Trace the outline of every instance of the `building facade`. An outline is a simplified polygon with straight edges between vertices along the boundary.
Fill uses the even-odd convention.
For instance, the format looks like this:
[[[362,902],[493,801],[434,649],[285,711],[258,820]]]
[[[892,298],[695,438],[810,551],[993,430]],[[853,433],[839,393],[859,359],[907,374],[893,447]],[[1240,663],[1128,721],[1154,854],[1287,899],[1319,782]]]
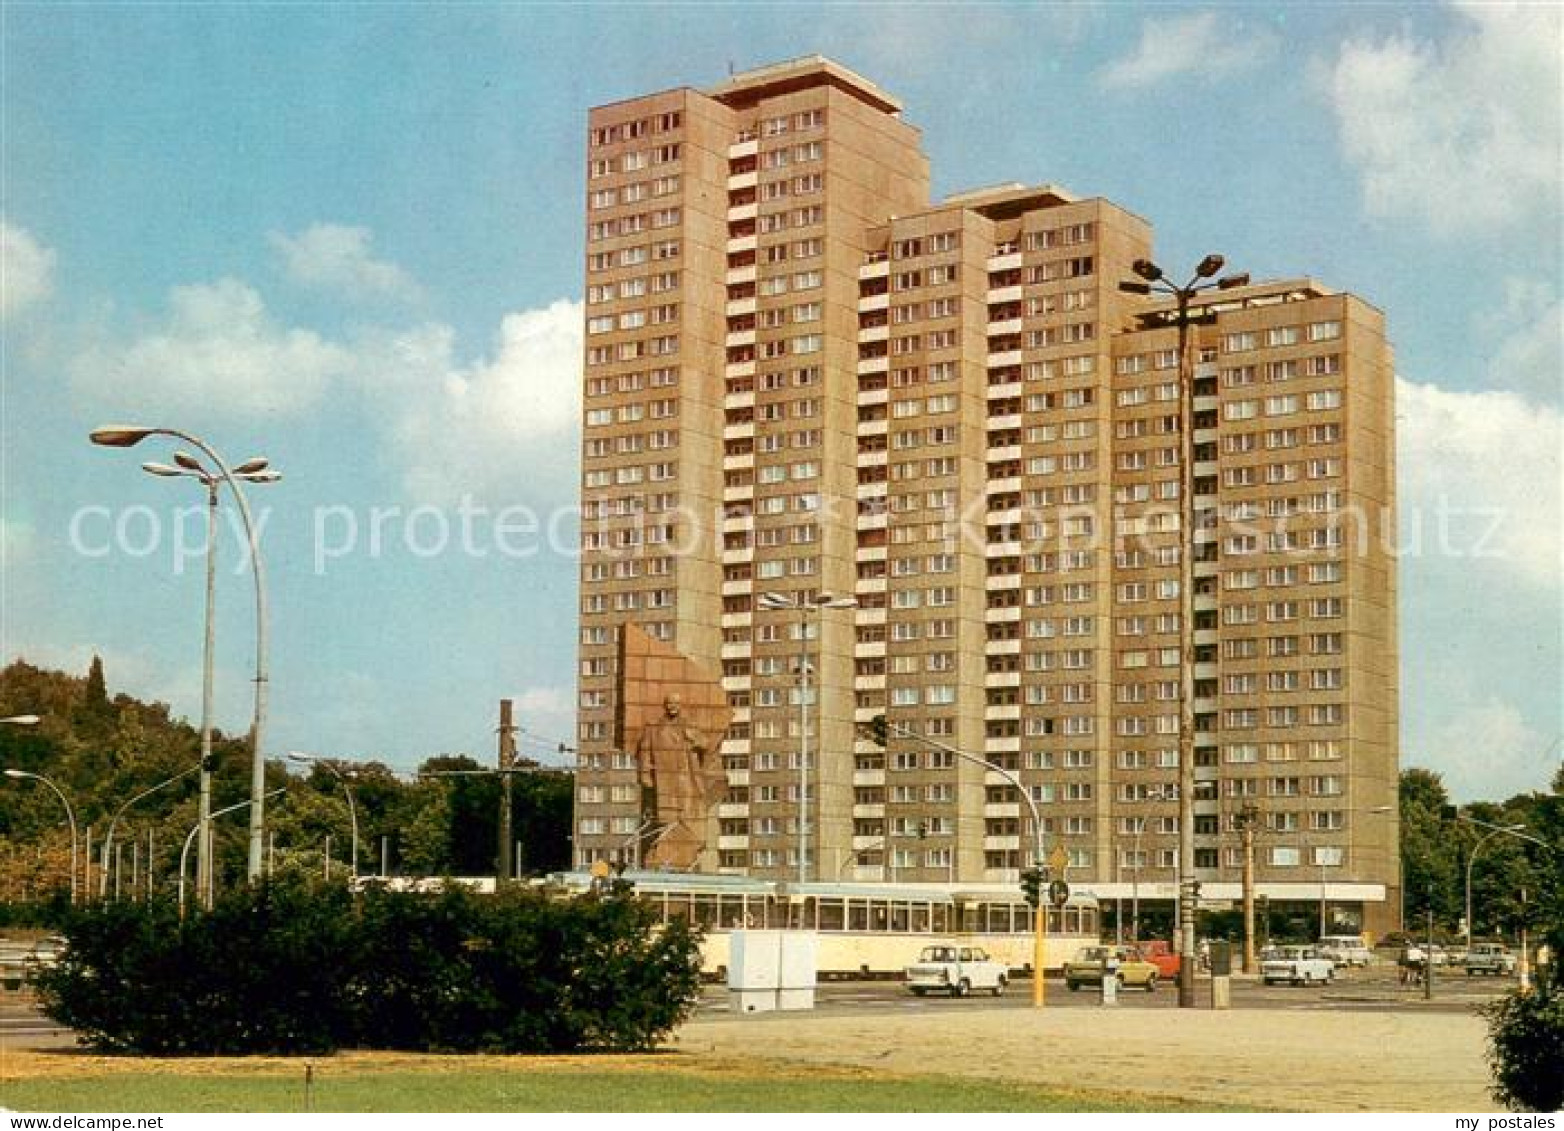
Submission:
[[[1001,774],[938,748],[947,745],[1018,774],[1043,816],[1043,839],[1066,852],[1069,878],[1100,893],[1171,894],[1177,868],[1181,626],[1178,558],[1187,542],[1194,555],[1195,865],[1207,898],[1236,896],[1244,808],[1258,812],[1257,877],[1263,894],[1362,907],[1374,925],[1397,900],[1397,723],[1392,366],[1382,315],[1360,299],[1299,278],[1201,295],[1189,318],[1196,529],[1180,528],[1180,340],[1170,304],[1119,290],[1153,246],[1149,224],[1115,204],[1050,187],[997,186],[930,203],[927,161],[895,98],[837,64],[815,56],[734,76],[710,90],[679,89],[593,109],[589,119],[577,864],[628,858],[641,822],[634,767],[613,730],[616,626],[629,621],[721,673],[734,718],[723,748],[730,787],[703,868],[768,877],[963,884],[1013,883],[1032,855],[1031,811]],[[883,749],[864,733],[875,715],[934,744],[894,737]],[[767,592],[801,603],[851,597],[854,608],[765,609]]]

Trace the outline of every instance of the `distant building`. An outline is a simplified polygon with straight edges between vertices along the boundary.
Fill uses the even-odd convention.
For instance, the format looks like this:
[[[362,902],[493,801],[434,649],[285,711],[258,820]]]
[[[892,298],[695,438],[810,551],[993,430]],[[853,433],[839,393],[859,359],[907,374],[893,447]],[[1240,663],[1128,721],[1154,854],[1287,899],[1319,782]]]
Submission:
[[[1179,692],[1178,359],[1168,305],[1118,290],[1153,245],[1150,224],[1113,203],[1048,187],[998,186],[929,203],[928,163],[897,99],[836,63],[815,56],[736,75],[707,90],[678,89],[592,109],[589,121],[577,865],[625,856],[641,821],[633,758],[613,748],[616,627],[630,621],[722,673],[734,720],[724,747],[730,789],[704,868],[774,878],[798,876],[800,710],[795,668],[805,642],[818,679],[810,720],[808,871],[811,878],[965,884],[1013,882],[1031,854],[1029,814],[1000,776],[913,743],[870,744],[860,727],[877,714],[1018,772],[1041,805],[1048,842],[1066,847],[1071,881],[1104,895],[1168,896],[1176,873]],[[1360,299],[1299,278],[1211,293],[1191,334],[1195,360],[1197,869],[1205,898],[1236,898],[1241,852],[1234,821],[1243,802],[1260,806],[1259,889],[1274,899],[1332,903],[1382,929],[1398,899],[1396,578],[1384,531],[1394,531],[1394,381],[1382,314]],[[852,595],[858,607],[810,617],[804,643],[798,614],[757,608],[765,592]]]

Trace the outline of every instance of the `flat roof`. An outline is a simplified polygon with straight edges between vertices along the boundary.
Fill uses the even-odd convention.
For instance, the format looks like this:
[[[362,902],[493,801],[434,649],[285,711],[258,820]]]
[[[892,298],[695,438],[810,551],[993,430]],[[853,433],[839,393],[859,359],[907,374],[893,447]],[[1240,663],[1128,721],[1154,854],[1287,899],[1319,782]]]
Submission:
[[[815,54],[763,66],[732,75],[726,80],[703,91],[708,96],[731,105],[745,105],[766,97],[828,83],[887,113],[899,115],[903,103],[874,83],[846,67],[822,55]]]

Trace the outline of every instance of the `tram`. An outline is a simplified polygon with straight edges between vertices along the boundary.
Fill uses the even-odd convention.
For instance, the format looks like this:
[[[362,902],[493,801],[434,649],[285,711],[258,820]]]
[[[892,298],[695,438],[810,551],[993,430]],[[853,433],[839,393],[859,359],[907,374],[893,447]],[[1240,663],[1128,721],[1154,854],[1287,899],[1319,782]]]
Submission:
[[[980,946],[1016,971],[1030,971],[1033,959],[1033,913],[1015,886],[999,884],[953,885],[935,884],[801,883],[722,875],[628,871],[619,878],[632,884],[635,896],[656,908],[663,923],[679,917],[704,929],[703,968],[710,975],[726,970],[731,932],[747,929],[800,929],[818,932],[817,970],[822,978],[898,976],[928,942],[944,939]],[[1082,946],[1099,942],[1099,901],[1088,892],[1075,892],[1063,907],[1048,909],[1045,967],[1058,969]],[[595,878],[586,871],[550,875],[548,884],[571,893],[589,890]]]

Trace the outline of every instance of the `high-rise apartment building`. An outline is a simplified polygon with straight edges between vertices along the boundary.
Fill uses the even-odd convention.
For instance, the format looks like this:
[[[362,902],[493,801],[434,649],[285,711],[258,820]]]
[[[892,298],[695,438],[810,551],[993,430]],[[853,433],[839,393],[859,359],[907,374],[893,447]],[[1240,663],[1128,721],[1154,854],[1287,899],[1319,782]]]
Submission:
[[[1385,544],[1393,525],[1393,376],[1380,312],[1307,279],[1253,285],[1201,295],[1192,311],[1194,532],[1180,529],[1179,340],[1170,305],[1118,289],[1153,245],[1149,224],[1114,204],[1048,187],[999,186],[930,203],[927,160],[893,96],[818,56],[594,109],[589,121],[578,802],[576,861],[624,858],[642,820],[632,757],[613,748],[616,626],[630,620],[721,674],[735,720],[722,747],[730,785],[705,869],[777,878],[798,877],[801,813],[811,879],[1011,884],[1030,859],[1030,813],[1001,775],[918,742],[869,743],[861,730],[875,715],[1018,773],[1043,814],[1046,840],[1067,850],[1070,876],[1102,894],[1172,885],[1178,861],[1181,551],[1194,547],[1195,864],[1207,897],[1236,897],[1242,808],[1259,808],[1258,885],[1274,898],[1364,906],[1373,924],[1396,899],[1397,676],[1394,566]],[[856,608],[768,612],[758,598],[855,597]],[[800,799],[801,725],[809,726],[808,796]],[[802,710],[797,669],[804,652],[815,676]]]

